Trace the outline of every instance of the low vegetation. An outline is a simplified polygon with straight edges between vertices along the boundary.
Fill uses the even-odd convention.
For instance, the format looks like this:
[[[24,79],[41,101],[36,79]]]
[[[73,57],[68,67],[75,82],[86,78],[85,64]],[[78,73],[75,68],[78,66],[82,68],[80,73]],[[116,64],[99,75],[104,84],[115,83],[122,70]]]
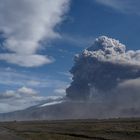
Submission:
[[[138,119],[117,119],[115,120],[100,120],[102,121],[96,120],[81,120],[53,121],[42,121],[22,122],[9,122],[1,123],[0,125],[0,129],[2,130],[6,130],[7,134],[11,134],[11,139],[8,140],[16,140],[12,139],[12,135],[16,136],[20,139],[16,139],[18,140],[29,140],[140,140],[140,120]],[[2,134],[0,132],[0,139]]]

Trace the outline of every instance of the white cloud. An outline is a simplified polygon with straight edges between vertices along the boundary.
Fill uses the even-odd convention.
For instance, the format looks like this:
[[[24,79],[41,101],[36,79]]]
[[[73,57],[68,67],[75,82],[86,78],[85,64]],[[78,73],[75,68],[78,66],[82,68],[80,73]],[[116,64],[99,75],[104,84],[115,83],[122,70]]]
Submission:
[[[62,20],[64,15],[68,8],[69,2],[69,0],[54,0],[56,1],[50,0],[21,0],[23,1],[15,0],[0,0],[0,32],[1,30],[6,38],[3,48],[4,47],[10,52],[5,54],[0,54],[0,60],[4,60],[10,63],[16,64],[21,66],[28,67],[38,66],[52,62],[52,59],[51,59],[46,56],[37,54],[38,48],[39,50],[41,46],[40,41],[45,40],[46,42],[53,38],[58,37],[59,35],[55,30],[56,25],[60,23]]]
[[[18,99],[26,97],[30,97],[39,96],[37,94],[38,92],[31,88],[25,87],[26,86],[22,87],[16,90],[8,90],[3,93],[0,94],[0,100],[3,99],[16,98],[20,98]]]
[[[14,91],[12,90],[7,90],[5,93],[1,94],[0,95],[0,99],[4,99],[7,98],[5,99],[10,98],[16,97],[16,95]]]
[[[0,93],[0,113],[10,112],[12,111],[21,110],[35,105],[48,103],[57,101],[62,100],[63,97],[61,96],[40,96],[37,91],[31,88],[27,87],[21,87],[21,88],[14,90],[8,90],[3,93]]]
[[[12,54],[7,53],[5,54],[0,54],[0,60],[3,60],[8,62],[9,63],[18,64],[19,66],[28,67],[36,67],[44,64],[48,64],[54,61],[52,60],[54,59],[50,59],[46,57],[45,57],[42,55],[32,54],[28,55],[14,54],[16,53]]]
[[[46,76],[38,74],[34,74],[26,72],[18,72],[9,68],[3,69],[1,67],[0,72],[0,85],[17,87],[24,86],[35,88],[53,88],[54,90],[54,86],[56,88],[66,87],[65,86],[69,83],[58,79],[53,78],[55,77]]]
[[[105,5],[114,9],[123,13],[128,14],[132,14],[130,13],[134,14],[138,14],[139,16],[140,12],[140,8],[139,10],[140,3],[139,0],[134,0],[136,1],[132,0],[97,0],[95,1],[101,4]]]
[[[21,94],[30,95],[36,95],[38,93],[36,91],[30,88],[28,88],[24,86],[25,87],[23,87],[19,89],[18,88],[18,92]]]
[[[62,96],[66,95],[66,88],[58,88],[60,89],[55,89],[54,92],[55,93],[59,95],[64,95]]]
[[[35,105],[46,99],[45,97],[41,96],[39,96],[35,90],[27,87],[22,87],[16,90],[8,90],[3,93],[0,94],[0,113],[12,111],[24,109],[30,106]]]

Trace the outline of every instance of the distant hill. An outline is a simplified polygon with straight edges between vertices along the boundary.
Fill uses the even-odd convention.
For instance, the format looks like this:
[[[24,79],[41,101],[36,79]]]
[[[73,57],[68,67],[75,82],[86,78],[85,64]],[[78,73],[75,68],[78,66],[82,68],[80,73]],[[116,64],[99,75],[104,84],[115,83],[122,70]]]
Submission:
[[[140,110],[132,109],[134,108],[130,109],[120,110],[119,112],[110,107],[107,107],[101,104],[101,106],[97,105],[93,103],[77,102],[61,102],[63,103],[49,104],[43,104],[31,107],[24,110],[12,112],[8,113],[0,114],[0,121],[11,121],[18,120],[16,121],[31,120],[54,120],[73,119],[99,119],[110,118],[129,117],[136,117],[140,116]]]

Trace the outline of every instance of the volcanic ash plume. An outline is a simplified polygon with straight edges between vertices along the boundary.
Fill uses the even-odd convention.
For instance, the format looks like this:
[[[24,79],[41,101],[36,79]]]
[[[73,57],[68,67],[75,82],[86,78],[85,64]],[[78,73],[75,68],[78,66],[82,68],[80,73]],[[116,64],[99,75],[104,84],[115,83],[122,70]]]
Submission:
[[[75,63],[73,67],[70,72],[72,73],[73,77],[73,81],[70,86],[66,91],[67,91],[67,96],[69,99],[76,100],[86,100],[93,99],[97,97],[105,98],[103,97],[108,95],[111,99],[113,95],[117,94],[117,90],[119,92],[117,96],[115,98],[120,96],[122,94],[123,97],[129,86],[129,94],[131,90],[136,92],[140,91],[140,88],[138,89],[140,86],[136,86],[136,85],[140,84],[140,79],[139,81],[140,73],[140,50],[135,51],[131,50],[127,51],[126,46],[122,44],[117,40],[104,36],[100,36],[102,37],[97,38],[92,46],[84,50],[82,53],[75,56]],[[129,83],[134,83],[132,84]]]

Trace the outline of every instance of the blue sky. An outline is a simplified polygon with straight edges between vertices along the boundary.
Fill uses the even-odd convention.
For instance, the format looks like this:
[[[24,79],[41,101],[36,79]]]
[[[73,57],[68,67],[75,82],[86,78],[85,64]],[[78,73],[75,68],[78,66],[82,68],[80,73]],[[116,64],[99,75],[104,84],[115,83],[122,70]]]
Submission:
[[[16,92],[23,87],[37,91],[38,96],[61,96],[64,92],[65,88],[70,84],[71,80],[71,76],[68,71],[70,70],[73,64],[73,58],[75,54],[81,52],[85,48],[89,47],[97,36],[105,35],[119,40],[127,46],[127,49],[139,49],[140,39],[139,40],[140,32],[140,12],[139,8],[140,4],[140,1],[136,0],[123,0],[125,1],[118,0],[58,0],[58,3],[52,2],[44,2],[44,0],[41,0],[42,4],[38,9],[37,4],[38,6],[37,0],[35,1],[30,0],[29,5],[31,4],[32,11],[28,10],[27,2],[20,5],[22,9],[19,15],[16,15],[17,19],[13,18],[14,13],[15,13],[21,9],[18,9],[18,4],[17,0],[12,0],[13,3],[10,3],[8,1],[0,0],[4,6],[0,8],[0,23],[0,29],[1,33],[0,38],[0,42],[1,46],[0,51],[0,93],[3,94],[7,93],[7,91],[11,91]],[[45,4],[51,4],[57,12],[57,14],[52,10],[44,11],[48,14],[42,12],[41,10]],[[26,22],[27,24],[20,22],[24,17],[27,21]],[[37,16],[31,20],[30,18],[35,16],[33,12],[37,13]],[[3,7],[9,8],[7,13]],[[60,5],[65,3],[65,8]],[[8,15],[11,18],[3,18]],[[28,11],[31,16],[27,17]],[[20,19],[17,18],[22,15],[23,17]],[[52,22],[48,23],[47,18]],[[34,20],[38,24],[33,24]],[[32,55],[40,54],[37,56],[32,56]],[[33,60],[34,61],[39,62],[34,64]],[[23,25],[18,28],[19,24]],[[13,6],[8,7],[10,4]],[[51,18],[54,16],[53,21]],[[25,35],[23,33],[25,29]],[[26,38],[26,34],[27,36],[29,39]],[[29,41],[30,38],[32,42]],[[26,43],[28,45],[25,47]],[[11,55],[12,52],[14,56]],[[17,7],[15,8],[10,8],[13,7]],[[43,18],[46,17],[46,20]],[[25,8],[27,11],[25,12]],[[25,26],[29,25],[29,27]],[[40,27],[40,29],[36,28]],[[32,60],[31,62],[28,60]]]

